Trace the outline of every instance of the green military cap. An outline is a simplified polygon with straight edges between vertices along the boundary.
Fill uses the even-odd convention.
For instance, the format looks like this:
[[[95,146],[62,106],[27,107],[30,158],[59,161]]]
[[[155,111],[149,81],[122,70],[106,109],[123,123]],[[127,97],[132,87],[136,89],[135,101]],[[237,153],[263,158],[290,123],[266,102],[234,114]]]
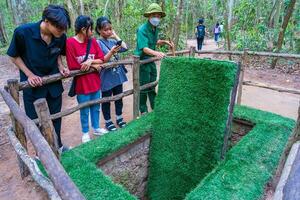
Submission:
[[[158,13],[162,16],[160,17],[164,17],[166,16],[165,12],[163,12],[161,7],[156,3],[151,3],[153,4],[149,4],[151,5],[149,6],[144,14],[145,17],[149,17],[149,16],[154,13]]]

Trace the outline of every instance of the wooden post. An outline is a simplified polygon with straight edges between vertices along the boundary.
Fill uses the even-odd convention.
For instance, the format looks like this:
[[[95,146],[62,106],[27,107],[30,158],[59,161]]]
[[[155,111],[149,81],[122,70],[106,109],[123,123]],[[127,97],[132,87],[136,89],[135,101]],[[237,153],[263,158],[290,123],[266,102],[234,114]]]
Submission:
[[[190,48],[189,57],[195,57],[195,52],[196,50],[194,46],[191,46]]]
[[[229,112],[226,124],[224,135],[224,142],[221,151],[221,159],[224,159],[225,157],[226,151],[227,153],[229,141],[231,137],[231,128],[233,116],[234,105],[238,88],[239,77],[240,75],[241,69],[241,65],[239,62],[237,65],[237,70],[235,78],[233,87],[231,91],[230,98],[230,102],[228,106],[228,112]]]
[[[140,67],[140,58],[141,57],[133,55],[133,65],[132,70],[133,76],[132,74],[133,80],[133,119],[135,119],[139,116],[139,112],[140,96],[140,73],[139,75]]]
[[[24,132],[24,130],[21,124],[17,122],[12,112],[10,114],[12,122],[13,130],[15,133],[18,139],[24,148],[27,150],[27,141],[26,136]],[[20,105],[19,98],[19,89],[18,80],[16,79],[9,79],[7,82],[8,87],[8,91],[14,100],[18,105]],[[20,173],[22,179],[29,175],[29,170],[25,164],[21,159],[19,156],[17,156]]]
[[[246,66],[247,62],[248,52],[249,49],[244,49],[244,52],[242,58],[241,72],[240,75],[239,86],[238,90],[237,103],[239,105],[241,104],[242,92],[242,88],[244,76],[244,70]]]
[[[34,102],[35,110],[38,116],[40,127],[41,132],[53,151],[59,160],[58,146],[58,142],[56,133],[52,122],[50,116],[50,112],[45,98],[40,98],[42,99],[39,99]]]

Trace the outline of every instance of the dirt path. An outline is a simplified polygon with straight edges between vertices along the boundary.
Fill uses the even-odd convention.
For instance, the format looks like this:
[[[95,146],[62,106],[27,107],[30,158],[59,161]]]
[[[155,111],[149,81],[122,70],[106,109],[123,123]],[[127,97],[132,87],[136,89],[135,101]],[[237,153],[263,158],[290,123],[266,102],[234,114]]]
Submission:
[[[20,200],[45,199],[46,197],[45,193],[32,181],[30,177],[22,181],[19,175],[16,160],[16,156],[11,146],[8,141],[5,131],[10,124],[8,109],[0,96],[0,200]],[[287,117],[296,118],[299,99],[299,95],[294,95],[263,89],[246,86],[243,89],[242,104],[261,109],[277,113]],[[248,80],[260,82],[266,82],[270,84],[300,89],[300,79],[295,75],[279,74],[272,71],[265,71],[261,70],[247,69],[245,75],[245,79]],[[77,112],[62,119],[62,139],[65,144],[69,146],[78,146],[81,142],[81,137],[79,117],[79,112]],[[0,78],[0,87],[3,87],[7,79],[18,77],[18,72],[14,66],[9,62],[7,56],[0,56],[0,72],[2,76]],[[132,120],[132,96],[124,98],[124,117],[126,121]],[[64,93],[63,109],[65,109],[77,105],[75,98],[70,98]],[[212,50],[217,48],[213,40],[205,40],[203,48],[205,50]],[[132,84],[131,69],[129,69],[128,75],[129,80],[124,86],[124,90],[132,89]],[[188,40],[188,45],[196,46],[196,41],[192,40]],[[70,84],[66,81],[63,85],[66,87]],[[101,123],[103,128],[103,118],[101,115]],[[204,55],[203,57],[213,57],[210,55]],[[114,119],[114,115],[112,115],[112,119]]]

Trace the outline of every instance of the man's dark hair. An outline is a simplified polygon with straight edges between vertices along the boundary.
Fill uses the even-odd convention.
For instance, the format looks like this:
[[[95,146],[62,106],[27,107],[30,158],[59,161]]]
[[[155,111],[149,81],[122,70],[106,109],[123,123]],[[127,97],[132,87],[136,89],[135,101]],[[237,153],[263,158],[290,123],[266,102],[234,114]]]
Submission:
[[[203,24],[204,23],[204,19],[202,18],[201,17],[198,21],[199,24]]]
[[[93,29],[93,21],[89,16],[81,15],[79,16],[78,16],[75,22],[75,34],[78,34],[81,30],[82,28],[86,28],[86,32],[88,32],[89,28]]]
[[[111,22],[107,17],[103,16],[101,18],[100,16],[97,20],[95,30],[100,36],[99,30],[103,29],[107,24],[111,24],[109,25],[113,24]]]
[[[60,29],[66,30],[69,28],[71,23],[68,11],[63,7],[58,5],[48,5],[44,10],[43,12],[42,19],[44,21],[47,19],[51,24]]]

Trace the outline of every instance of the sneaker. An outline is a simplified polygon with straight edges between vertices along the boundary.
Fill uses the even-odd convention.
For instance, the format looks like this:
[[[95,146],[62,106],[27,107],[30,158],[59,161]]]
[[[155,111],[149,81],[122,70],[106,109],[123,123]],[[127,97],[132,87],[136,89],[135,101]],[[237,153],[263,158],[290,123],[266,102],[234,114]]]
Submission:
[[[99,136],[103,135],[109,132],[105,129],[103,128],[96,128],[98,129],[94,129],[94,133],[92,134]]]
[[[119,127],[122,128],[126,126],[126,122],[123,121],[123,118],[119,118],[121,119],[117,119],[116,122]]]
[[[58,154],[63,154],[61,153],[68,151],[70,148],[66,146],[63,145],[63,146],[59,148],[58,152],[60,153]]]
[[[91,140],[89,134],[88,133],[84,133],[82,136],[82,143],[85,143],[90,141]]]
[[[108,121],[110,122],[106,122],[105,125],[106,129],[109,131],[116,131],[117,130],[115,126],[112,121]]]

